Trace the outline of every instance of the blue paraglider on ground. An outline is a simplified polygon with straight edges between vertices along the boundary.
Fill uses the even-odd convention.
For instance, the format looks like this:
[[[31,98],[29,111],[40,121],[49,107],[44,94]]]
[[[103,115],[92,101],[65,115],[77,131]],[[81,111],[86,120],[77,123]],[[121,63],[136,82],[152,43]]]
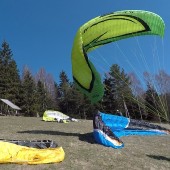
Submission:
[[[117,148],[117,149],[120,148],[124,147],[124,143],[120,140],[120,137],[124,136],[135,135],[163,135],[170,134],[170,130],[167,129],[160,126],[148,123],[148,122],[131,119],[123,116],[119,116],[115,115],[107,114],[99,112],[94,116],[93,125],[94,129],[93,134],[96,141],[98,143],[108,147]]]

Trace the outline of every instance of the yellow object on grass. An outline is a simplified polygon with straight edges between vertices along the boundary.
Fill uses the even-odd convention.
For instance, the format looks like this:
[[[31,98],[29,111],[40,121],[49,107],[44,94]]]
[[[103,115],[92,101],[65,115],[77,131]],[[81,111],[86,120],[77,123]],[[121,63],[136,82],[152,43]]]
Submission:
[[[43,120],[46,121],[55,121],[60,122],[60,120],[70,119],[68,118],[70,117],[66,115],[61,112],[52,110],[46,110],[43,115]]]
[[[22,146],[7,142],[1,142],[0,140],[0,163],[8,163],[27,164],[37,164],[52,163],[56,163],[60,162],[64,160],[65,155],[64,151],[62,147],[52,148],[41,149],[33,148]]]

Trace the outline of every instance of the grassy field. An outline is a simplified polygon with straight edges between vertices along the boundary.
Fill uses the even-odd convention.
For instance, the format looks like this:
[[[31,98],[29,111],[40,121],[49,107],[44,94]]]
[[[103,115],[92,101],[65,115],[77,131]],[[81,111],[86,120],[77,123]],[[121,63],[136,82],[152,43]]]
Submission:
[[[4,164],[0,164],[0,170],[114,170],[146,170],[170,170],[170,136],[135,136],[123,137],[122,139],[126,146],[122,149],[114,149],[103,146],[95,143],[92,134],[93,129],[91,120],[80,120],[79,122],[75,122],[66,124],[53,122],[45,122],[40,119],[42,118],[18,117],[0,117],[0,125],[1,133],[0,138],[7,139],[30,140],[41,140],[45,139],[54,140],[58,145],[63,147],[66,155],[64,161],[60,163],[54,164],[30,165]],[[170,129],[170,125],[163,125],[166,127]]]

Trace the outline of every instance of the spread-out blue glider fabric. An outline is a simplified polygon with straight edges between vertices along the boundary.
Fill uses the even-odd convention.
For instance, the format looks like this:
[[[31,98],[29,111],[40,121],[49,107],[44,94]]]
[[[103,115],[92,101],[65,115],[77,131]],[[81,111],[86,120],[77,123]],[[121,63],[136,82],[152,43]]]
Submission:
[[[114,129],[121,130],[127,127],[129,123],[129,119],[125,117],[121,116],[106,114],[102,113],[100,114],[102,119],[102,120],[106,126],[108,126]]]
[[[116,148],[120,148],[124,147],[124,145],[122,141],[119,138],[123,136],[136,135],[161,135],[170,134],[170,130],[167,129],[160,126],[148,123],[144,121],[142,121],[131,119],[121,116],[107,114],[99,112],[99,113],[94,116],[93,125],[94,129],[93,134],[96,141],[96,142],[105,146]]]

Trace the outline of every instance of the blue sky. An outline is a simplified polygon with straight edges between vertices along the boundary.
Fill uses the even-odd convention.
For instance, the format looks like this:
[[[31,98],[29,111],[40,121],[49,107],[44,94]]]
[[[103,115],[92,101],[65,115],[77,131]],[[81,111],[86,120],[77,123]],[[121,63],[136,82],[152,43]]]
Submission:
[[[166,25],[165,35],[163,39],[152,37],[143,37],[127,40],[121,40],[120,42],[111,44],[96,50],[88,55],[89,57],[94,63],[101,74],[109,70],[110,64],[116,63],[125,69],[125,71],[129,72],[133,71],[142,76],[142,71],[151,71],[153,72],[161,68],[165,69],[170,74],[170,54],[170,14],[169,10],[170,4],[170,0],[109,0],[32,0],[1,0],[0,9],[0,18],[1,22],[0,31],[0,44],[5,40],[8,42],[13,53],[13,57],[17,64],[21,73],[24,65],[27,65],[34,75],[42,66],[49,73],[53,75],[54,79],[58,82],[59,73],[63,70],[66,72],[70,80],[72,80],[71,65],[71,51],[74,38],[76,32],[81,25],[93,18],[100,15],[120,10],[145,10],[154,12],[162,17]]]

